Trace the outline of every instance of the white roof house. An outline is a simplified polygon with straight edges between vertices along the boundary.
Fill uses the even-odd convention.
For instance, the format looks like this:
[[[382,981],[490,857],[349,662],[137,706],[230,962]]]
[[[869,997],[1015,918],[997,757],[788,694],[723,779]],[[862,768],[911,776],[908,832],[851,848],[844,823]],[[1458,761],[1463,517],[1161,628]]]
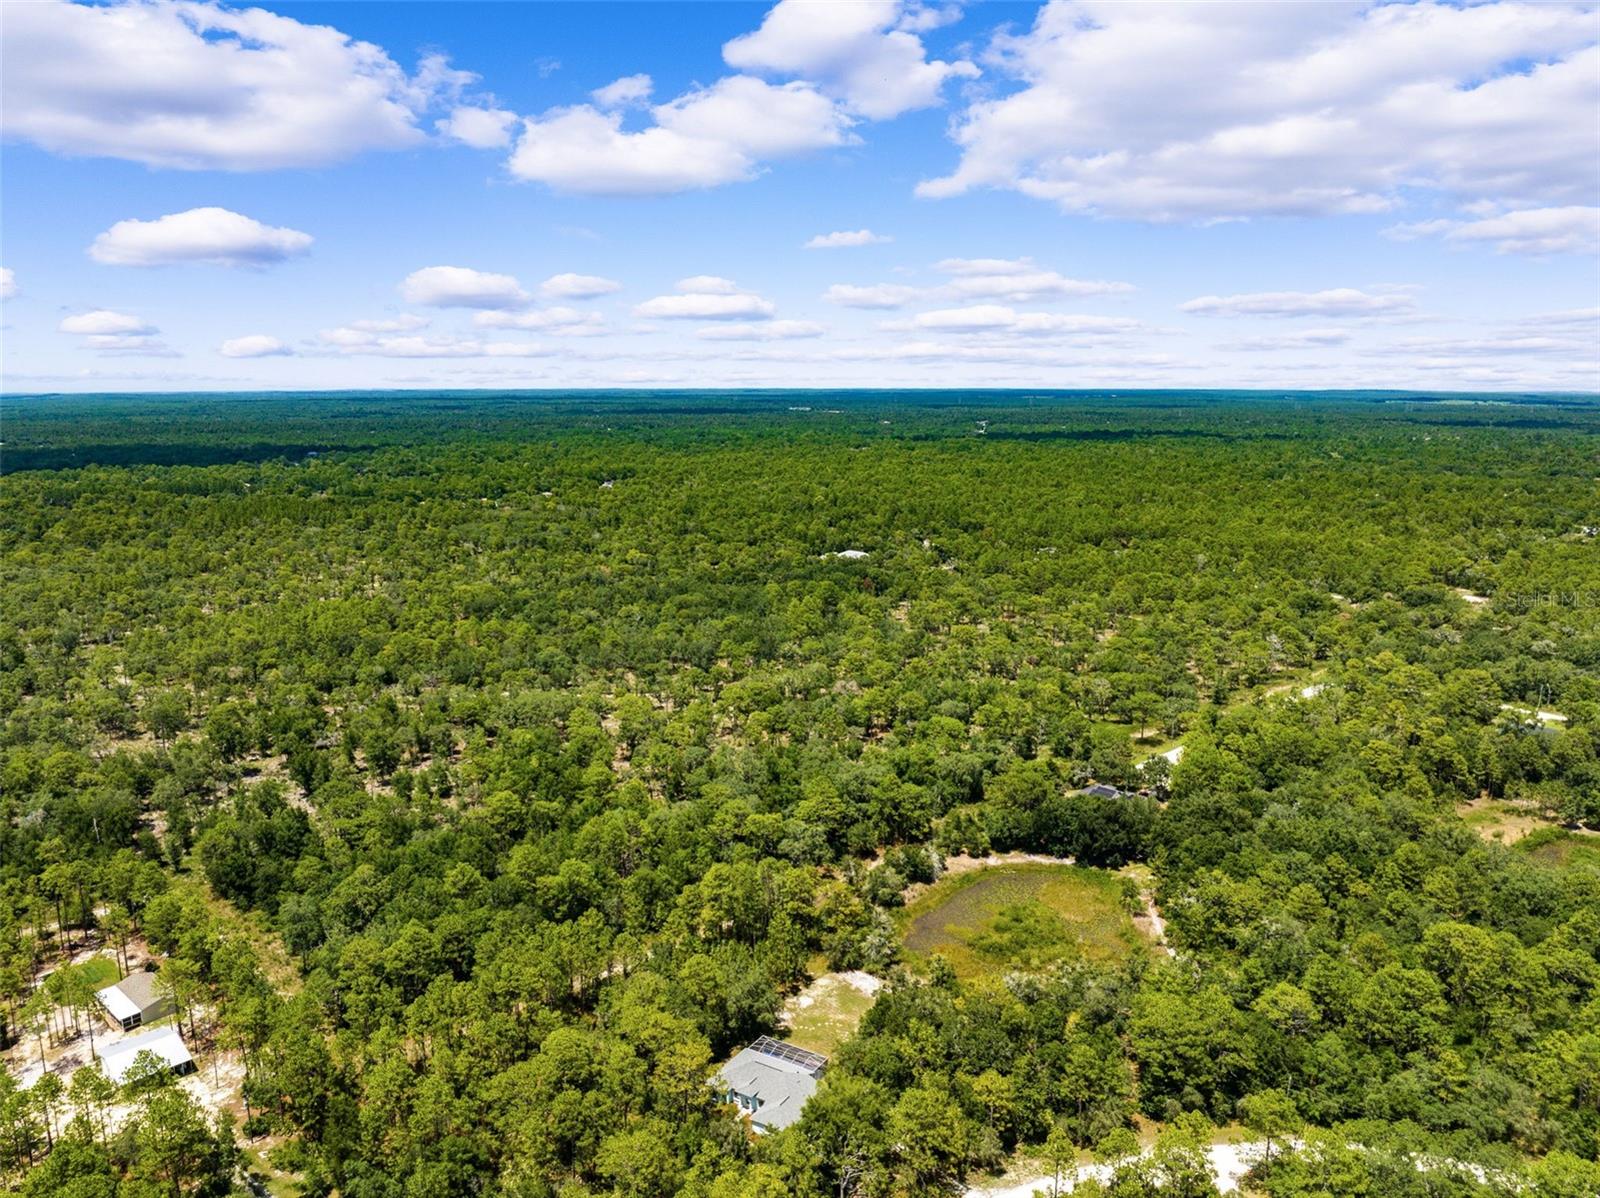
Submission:
[[[142,1015],[141,1008],[117,986],[113,985],[97,991],[97,999],[115,1022],[123,1023]]]
[[[184,1074],[195,1071],[196,1066],[177,1029],[172,1027],[165,1027],[130,1037],[107,1047],[99,1053],[104,1074],[113,1082],[120,1084],[132,1067],[139,1053],[147,1051],[153,1054],[175,1073]]]
[[[747,1114],[754,1130],[760,1132],[785,1128],[797,1121],[805,1104],[815,1091],[826,1065],[827,1057],[763,1035],[720,1068],[714,1083]]]
[[[170,997],[161,993],[157,987],[155,974],[147,971],[136,971],[111,986],[98,990],[96,996],[112,1023],[127,1031],[172,1012],[173,1006]]]

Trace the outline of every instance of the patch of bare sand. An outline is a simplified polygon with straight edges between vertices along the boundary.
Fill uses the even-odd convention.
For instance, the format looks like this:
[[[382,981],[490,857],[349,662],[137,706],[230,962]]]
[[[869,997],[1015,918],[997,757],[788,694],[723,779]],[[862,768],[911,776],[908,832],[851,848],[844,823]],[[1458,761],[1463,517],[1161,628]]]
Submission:
[[[800,1046],[829,1055],[852,1035],[884,983],[880,978],[861,970],[826,972],[785,1001],[779,1018],[787,1039]]]
[[[827,973],[820,976],[804,989],[790,998],[784,1005],[785,1012],[806,1009],[843,986],[851,988],[868,997],[875,996],[884,984],[881,978],[861,970],[846,970]]]
[[[1551,826],[1550,822],[1542,818],[1530,807],[1520,807],[1509,802],[1481,796],[1457,807],[1457,812],[1483,840],[1511,845],[1539,829]]]

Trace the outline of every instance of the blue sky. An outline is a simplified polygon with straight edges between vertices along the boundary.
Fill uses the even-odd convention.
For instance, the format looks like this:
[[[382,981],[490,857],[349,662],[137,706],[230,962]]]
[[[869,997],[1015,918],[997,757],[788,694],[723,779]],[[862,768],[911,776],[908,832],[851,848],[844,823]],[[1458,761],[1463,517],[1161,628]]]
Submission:
[[[1593,6],[1540,3],[1213,5],[808,3],[746,4],[294,4],[262,9],[152,0],[91,6],[43,2],[1,8],[0,223],[6,390],[682,385],[1411,387],[1600,390],[1600,18]]]

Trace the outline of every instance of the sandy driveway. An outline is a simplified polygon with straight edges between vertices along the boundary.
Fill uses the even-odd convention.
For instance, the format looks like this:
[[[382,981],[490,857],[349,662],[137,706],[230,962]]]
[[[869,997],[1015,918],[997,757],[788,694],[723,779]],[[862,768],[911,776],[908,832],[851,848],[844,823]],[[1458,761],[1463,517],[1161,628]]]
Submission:
[[[1264,1147],[1260,1142],[1238,1144],[1218,1143],[1206,1149],[1212,1172],[1220,1190],[1225,1193],[1235,1192],[1241,1179]],[[1051,1194],[1051,1178],[1046,1175],[1016,1182],[1001,1181],[990,1185],[973,1186],[966,1191],[966,1198],[1031,1198],[1037,1192]],[[1108,1181],[1112,1170],[1107,1165],[1085,1165],[1077,1170],[1080,1180],[1096,1179],[1102,1182]],[[1064,1182],[1061,1193],[1070,1193],[1074,1187],[1071,1182]]]

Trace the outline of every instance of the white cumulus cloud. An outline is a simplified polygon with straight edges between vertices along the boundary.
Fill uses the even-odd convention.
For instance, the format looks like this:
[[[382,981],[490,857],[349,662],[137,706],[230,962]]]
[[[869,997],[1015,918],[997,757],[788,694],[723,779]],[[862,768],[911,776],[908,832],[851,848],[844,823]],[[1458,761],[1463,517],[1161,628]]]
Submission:
[[[1281,334],[1241,339],[1223,344],[1217,348],[1228,351],[1261,352],[1301,349],[1327,348],[1343,344],[1351,340],[1353,334],[1346,329],[1334,328],[1319,328]]]
[[[919,34],[930,26],[930,9],[893,0],[854,0],[850,3],[817,4],[799,0],[779,0],[756,31],[733,39],[722,48],[725,61],[736,69],[802,77],[818,83],[830,94],[841,99],[854,111],[873,120],[889,119],[903,112],[938,104],[944,84],[953,77],[976,77],[978,70],[971,62],[929,61]]]
[[[374,343],[378,335],[371,331],[355,327],[351,324],[321,331],[318,335],[318,340],[324,344],[343,349],[352,349]]]
[[[936,263],[934,269],[947,276],[949,281],[939,285],[922,287],[889,283],[866,286],[847,284],[834,284],[824,295],[825,300],[842,306],[873,309],[892,309],[923,301],[975,301],[1040,302],[1072,297],[1133,292],[1132,285],[1121,281],[1075,279],[1041,266],[1027,257],[1015,259],[985,258],[949,258]]]
[[[67,317],[60,322],[58,331],[78,335],[145,335],[157,333],[157,328],[139,317],[110,310],[100,309]]]
[[[869,229],[864,228],[856,231],[840,231],[815,235],[806,242],[803,248],[810,249],[849,248],[889,242],[892,238],[874,233]]]
[[[753,178],[764,161],[851,142],[848,117],[809,84],[798,82],[777,86],[749,76],[729,76],[708,87],[696,89],[649,110],[654,124],[639,130],[623,129],[623,114],[586,105],[554,109],[527,121],[507,166],[513,176],[573,193],[629,195],[665,194],[710,187]]]
[[[653,318],[715,320],[765,319],[773,315],[775,307],[771,302],[754,293],[740,289],[730,280],[714,276],[692,276],[677,283],[676,294],[657,296],[635,307],[635,315]]]
[[[936,22],[930,9],[893,0],[866,0],[845,4],[803,4],[780,0],[756,31],[724,45],[724,59],[739,72],[650,106],[653,81],[647,74],[626,75],[590,93],[590,102],[554,108],[524,119],[507,167],[512,176],[573,194],[660,195],[713,187],[755,178],[767,163],[809,152],[858,143],[853,125],[936,103],[945,80],[978,73],[971,63],[928,61],[919,35]],[[764,76],[788,77],[771,83]]]
[[[737,295],[742,290],[736,282],[725,277],[708,275],[696,275],[679,280],[674,289],[684,293],[697,293],[727,295]]]
[[[0,267],[0,299],[10,299],[18,295],[19,289],[12,269]]]
[[[648,99],[653,89],[653,81],[650,75],[641,73],[622,77],[590,93],[595,104],[604,109],[618,108],[642,103]]]
[[[65,317],[58,326],[58,331],[78,336],[83,346],[104,357],[127,356],[175,357],[181,356],[154,335],[160,332],[154,325],[137,316],[112,310],[98,309]]]
[[[509,146],[512,140],[512,130],[518,119],[516,113],[503,109],[473,105],[462,105],[454,108],[448,116],[438,120],[435,125],[444,136],[477,149],[497,149]]]
[[[1473,220],[1443,219],[1397,225],[1384,231],[1399,241],[1437,235],[1447,242],[1465,245],[1492,244],[1498,253],[1537,256],[1566,253],[1600,253],[1600,207],[1568,206],[1517,210]]]
[[[1593,362],[1593,343],[1585,338],[1571,336],[1552,336],[1527,333],[1497,333],[1485,337],[1465,338],[1405,338],[1374,347],[1366,352],[1376,355],[1397,355],[1419,359],[1438,357],[1478,356],[1501,357],[1509,355],[1547,355],[1570,356],[1580,361]]]
[[[1239,294],[1226,296],[1210,295],[1195,298],[1180,305],[1180,310],[1192,314],[1212,316],[1317,317],[1361,317],[1406,314],[1415,311],[1416,299],[1407,291],[1366,292],[1350,288],[1337,288],[1314,292],[1283,291]]]
[[[291,228],[270,226],[222,207],[201,207],[147,221],[134,219],[121,220],[97,237],[87,251],[93,259],[104,264],[128,266],[154,266],[185,263],[206,263],[228,266],[264,266],[306,253],[313,241],[311,235]]]
[[[174,358],[183,356],[156,337],[135,335],[93,335],[83,338],[83,344],[103,357],[150,357]]]
[[[658,126],[635,132],[623,131],[621,116],[584,106],[550,111],[527,122],[507,167],[516,178],[541,182],[561,191],[596,194],[659,194],[703,188],[748,178],[754,169],[753,160],[737,148],[722,143],[695,141]]]
[[[1595,336],[1600,337],[1600,307],[1578,308],[1539,313],[1522,318],[1518,323],[1526,326],[1544,329],[1555,327],[1576,328],[1590,330]]]
[[[568,272],[552,276],[539,285],[540,295],[550,299],[589,299],[621,291],[622,283],[603,277]]]
[[[1405,4],[1131,5],[1108,0],[1051,0],[1028,32],[995,40],[993,64],[1017,83],[1016,90],[972,103],[953,130],[961,159],[952,174],[920,185],[924,196],[949,196],[977,188],[1011,188],[1074,212],[1143,219],[1208,221],[1263,215],[1372,213],[1396,207],[1408,191],[1431,190],[1467,201],[1494,199],[1523,206],[1593,201],[1594,113],[1600,100],[1600,52],[1594,15],[1586,6],[1521,2],[1464,5],[1428,0]]]
[[[272,356],[289,356],[293,354],[293,350],[277,338],[262,333],[224,340],[218,350],[223,356],[231,358],[252,358]]]
[[[346,327],[360,332],[373,333],[406,332],[425,327],[430,323],[429,319],[415,314],[401,314],[394,317],[366,319],[350,322]]]
[[[409,75],[380,48],[325,25],[306,24],[259,8],[232,9],[191,0],[132,0],[102,5],[42,0],[5,6],[5,37],[0,42],[0,128],[57,153],[123,158],[159,167],[200,170],[255,170],[325,164],[368,150],[406,148],[424,141],[417,117],[441,94],[459,88],[462,77],[436,58],[426,59],[416,75]]]
[[[515,307],[526,303],[530,298],[513,276],[454,266],[432,266],[415,271],[402,282],[399,292],[407,302],[439,307],[499,308]]]

